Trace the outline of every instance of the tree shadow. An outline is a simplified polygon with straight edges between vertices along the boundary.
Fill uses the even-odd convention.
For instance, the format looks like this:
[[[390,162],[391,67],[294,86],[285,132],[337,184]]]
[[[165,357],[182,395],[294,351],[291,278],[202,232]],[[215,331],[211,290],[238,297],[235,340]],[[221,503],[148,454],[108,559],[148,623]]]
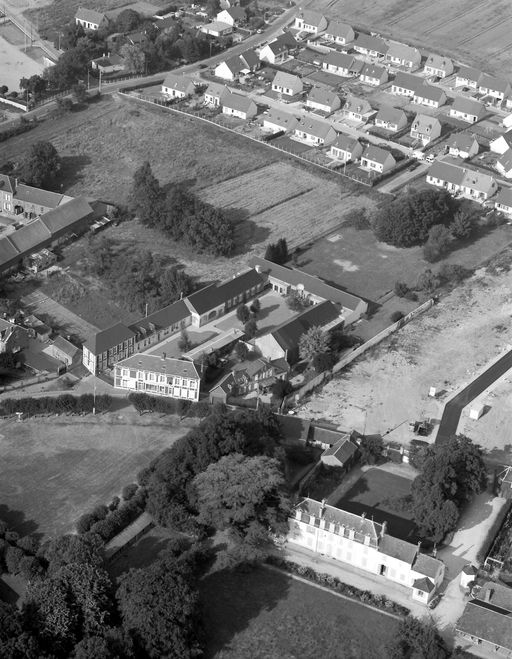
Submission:
[[[91,159],[85,155],[78,155],[74,156],[62,156],[62,164],[60,178],[60,185],[61,191],[84,179],[81,173],[82,169],[91,163]]]
[[[291,579],[284,574],[258,567],[247,571],[238,569],[232,570],[222,570],[206,576],[200,583],[200,601],[206,640],[205,657],[214,657],[224,648],[230,653],[237,650],[230,645],[234,638],[249,627],[252,621],[256,619],[261,612],[274,610],[279,601],[287,597]]]
[[[108,571],[112,579],[115,580],[130,569],[142,569],[148,567],[160,558],[166,551],[170,543],[175,541],[178,534],[176,536],[170,535],[167,537],[156,537],[149,535],[144,536],[135,544],[124,549],[108,564]]]
[[[267,307],[263,307],[257,312],[257,316],[256,318],[257,322],[258,322],[264,319],[270,315],[272,311],[273,311],[279,308],[280,307],[279,303],[274,305],[270,305]]]
[[[21,537],[30,534],[35,534],[39,527],[39,525],[33,520],[26,518],[23,511],[11,509],[5,504],[0,504],[0,520],[3,520],[12,530],[17,532]],[[43,535],[38,534],[40,538]]]
[[[234,256],[246,253],[251,246],[263,243],[269,238],[271,232],[268,227],[262,227],[250,219],[250,214],[247,209],[237,208],[224,209],[225,216],[231,221],[234,226],[235,249],[233,253]]]

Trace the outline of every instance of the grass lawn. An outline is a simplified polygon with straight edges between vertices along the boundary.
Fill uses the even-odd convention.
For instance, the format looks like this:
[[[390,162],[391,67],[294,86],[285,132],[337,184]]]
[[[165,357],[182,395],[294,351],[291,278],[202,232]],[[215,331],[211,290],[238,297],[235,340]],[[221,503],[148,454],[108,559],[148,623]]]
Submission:
[[[322,656],[331,659],[343,658],[382,659],[385,645],[392,639],[397,623],[389,617],[362,607],[356,602],[347,601],[281,574],[262,568],[246,572],[217,572],[204,579],[200,585],[207,644],[205,657],[219,659],[317,659]]]
[[[390,507],[383,504],[386,499],[402,497],[410,493],[411,483],[410,479],[387,472],[378,468],[374,468],[365,472],[342,498],[333,505],[361,516],[364,511],[368,517],[372,517],[377,523],[387,522],[389,531],[393,536],[413,542],[416,541],[415,524],[404,513],[395,511]]]
[[[140,469],[187,431],[172,419],[158,419],[153,415],[140,417],[128,406],[104,415],[79,417],[51,417],[26,420],[20,423],[9,419],[0,422],[0,517],[21,534],[36,532],[48,537],[72,531],[75,519],[99,503],[108,503],[113,496],[118,494],[123,486],[133,481]]]

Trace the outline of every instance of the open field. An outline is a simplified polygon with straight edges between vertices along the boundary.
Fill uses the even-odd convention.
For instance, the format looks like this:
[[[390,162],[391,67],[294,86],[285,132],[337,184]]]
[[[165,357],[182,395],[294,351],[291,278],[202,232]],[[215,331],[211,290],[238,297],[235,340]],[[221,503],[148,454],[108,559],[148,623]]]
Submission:
[[[384,503],[386,499],[404,497],[410,493],[411,485],[411,479],[377,468],[373,468],[364,472],[352,487],[337,501],[331,504],[335,506],[358,515],[364,513],[370,518],[381,524],[386,521],[388,526],[388,530],[393,536],[416,543],[415,524],[402,512],[398,513],[389,506]]]
[[[316,0],[315,9],[324,11],[327,16],[340,19],[355,26],[373,30],[390,37],[459,59],[467,64],[481,66],[484,70],[506,76],[512,61],[512,18],[509,1],[503,0],[417,0],[413,3],[408,0],[362,0],[356,4],[349,0]]]
[[[77,518],[98,503],[106,503],[127,484],[133,481],[142,467],[186,432],[186,428],[175,425],[172,419],[157,420],[153,416],[141,417],[129,406],[104,415],[79,417],[66,416],[27,420],[20,423],[12,420],[0,421],[0,517],[21,534],[36,532],[49,537],[71,531]]]
[[[363,607],[358,603],[345,600],[279,573],[261,567],[247,572],[217,572],[203,579],[200,584],[206,640],[205,657],[219,659],[316,659],[323,656],[332,659],[381,659],[386,645],[391,639],[398,623],[391,618]],[[336,629],[335,635],[325,632]]]
[[[440,300],[439,304],[358,360],[353,365],[315,394],[299,411],[302,416],[327,419],[348,430],[354,429],[368,433],[388,433],[387,439],[407,443],[414,437],[407,423],[427,416],[439,421],[446,396],[470,381],[471,377],[512,343],[512,328],[510,321],[512,310],[512,273],[490,274],[481,269],[464,284]],[[478,440],[486,450],[510,448],[510,441],[505,431],[497,435],[492,433],[479,435]],[[439,394],[437,400],[428,396],[429,386],[436,387]],[[471,426],[464,431],[471,437]],[[507,251],[508,259],[512,258],[510,247]]]

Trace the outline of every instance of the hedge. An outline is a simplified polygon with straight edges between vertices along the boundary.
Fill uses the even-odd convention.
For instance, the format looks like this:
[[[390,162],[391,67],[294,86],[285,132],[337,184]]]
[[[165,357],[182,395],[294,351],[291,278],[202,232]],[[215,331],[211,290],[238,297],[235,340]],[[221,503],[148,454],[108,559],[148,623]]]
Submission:
[[[477,554],[477,561],[481,563],[485,560],[493,547],[500,534],[505,521],[511,510],[512,504],[512,500],[509,499],[503,507],[488,531],[486,537]]]
[[[76,524],[77,531],[80,535],[89,532],[99,535],[105,544],[130,524],[145,510],[146,498],[146,493],[145,488],[138,487],[137,493],[133,493],[131,500],[125,502],[115,509],[107,509],[108,513],[102,517],[98,517],[94,513],[99,511],[100,506],[90,513],[86,513],[80,517]]]
[[[35,128],[39,124],[36,122],[21,121],[19,124],[0,132],[0,142],[6,141],[12,137],[22,134]]]
[[[128,395],[128,400],[140,414],[147,412],[153,412],[167,414],[177,414],[181,416],[188,416],[192,417],[203,418],[209,414],[210,408],[209,404],[203,401],[195,402],[185,400],[154,396],[143,393],[139,393],[133,392]]]
[[[7,398],[0,403],[0,414],[3,416],[11,416],[18,412],[28,417],[40,414],[52,414],[73,413],[77,414],[92,413],[94,405],[94,396],[91,394],[83,394],[79,396],[74,396],[71,394],[63,394],[56,397],[47,396],[35,398],[30,397],[17,399],[11,399]],[[95,411],[102,412],[110,410],[112,403],[112,397],[107,394],[102,394],[95,397]]]
[[[394,602],[383,595],[378,595],[369,591],[365,591],[353,586],[348,585],[331,575],[323,573],[318,573],[312,568],[289,561],[278,556],[270,556],[266,558],[268,563],[288,572],[299,576],[319,585],[329,588],[338,593],[381,610],[385,610],[400,616],[406,616],[410,614],[410,610],[406,607]]]

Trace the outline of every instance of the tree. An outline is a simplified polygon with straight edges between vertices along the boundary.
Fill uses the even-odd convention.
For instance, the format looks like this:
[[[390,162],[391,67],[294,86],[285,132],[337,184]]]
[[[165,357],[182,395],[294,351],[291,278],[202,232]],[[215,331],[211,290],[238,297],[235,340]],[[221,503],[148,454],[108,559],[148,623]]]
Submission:
[[[144,73],[146,65],[146,58],[144,50],[138,45],[124,44],[119,52],[124,61],[126,70],[135,73]]]
[[[28,185],[48,189],[54,186],[61,169],[62,165],[61,159],[55,147],[49,142],[40,141],[32,145],[28,155],[21,165],[20,172],[20,176]]]
[[[145,569],[133,569],[119,577],[120,585],[116,594],[124,628],[132,636],[136,649],[136,656],[146,656],[157,659],[164,657],[179,657],[185,659],[197,656],[198,648],[196,628],[198,624],[198,596],[193,575],[187,563],[173,556],[169,556],[154,563]]]
[[[313,366],[316,372],[319,373],[326,371],[330,371],[336,362],[336,356],[332,352],[329,351],[325,352],[316,354],[313,358]]]
[[[382,456],[384,448],[384,444],[381,435],[369,435],[367,436],[363,436],[359,445],[360,458],[362,464],[376,464]]]
[[[4,85],[1,85],[0,88],[0,94],[4,95],[7,94],[8,90],[8,86]]]
[[[427,269],[419,275],[417,280],[416,287],[418,290],[422,290],[428,293],[433,293],[439,286],[441,282],[438,274],[431,271],[431,269]]]
[[[425,259],[430,262],[433,262],[437,260],[449,250],[450,245],[452,238],[451,230],[444,226],[439,224],[431,227],[428,234],[428,239],[423,248],[423,254]]]
[[[37,100],[43,95],[47,88],[48,84],[47,80],[40,76],[36,74],[27,79],[28,78],[22,78],[19,84],[20,88],[28,92],[34,100]]]
[[[452,264],[444,263],[439,270],[439,275],[442,280],[446,282],[450,282],[459,283],[470,276],[472,275],[472,271],[465,267],[459,264]]]
[[[280,238],[275,244],[271,243],[267,246],[265,254],[265,259],[273,262],[277,264],[282,264],[286,263],[289,259],[289,254],[288,249],[287,242],[285,238]]]
[[[73,109],[74,105],[72,100],[70,97],[64,96],[66,97],[59,97],[56,99],[56,103],[58,108],[62,113],[66,113],[71,111]]]
[[[254,299],[250,306],[250,311],[255,315],[259,314],[258,313],[261,309],[261,303],[259,298],[255,298],[257,299]]]
[[[286,303],[288,307],[291,311],[302,312],[308,305],[307,301],[298,291],[292,290],[286,297]]]
[[[452,234],[455,239],[464,240],[470,237],[474,230],[474,225],[473,218],[469,212],[460,209],[455,213],[453,221],[450,225],[449,228]]]
[[[240,341],[236,344],[235,349],[235,351],[239,360],[242,362],[246,360],[249,352],[249,350],[247,346],[244,342]]]
[[[304,334],[299,338],[299,354],[302,359],[311,360],[315,355],[326,352],[328,349],[328,337],[327,335],[320,326],[313,326]]]
[[[250,339],[254,338],[256,336],[258,329],[257,324],[255,319],[251,318],[245,323],[244,328],[244,332],[247,338]]]
[[[251,316],[250,312],[248,308],[245,304],[241,303],[237,308],[236,313],[237,319],[244,324],[245,323],[249,320]]]
[[[119,13],[116,19],[115,31],[125,34],[136,30],[141,23],[141,17],[134,9],[127,8]]]
[[[161,274],[159,280],[160,297],[159,306],[166,306],[186,296],[192,292],[192,283],[191,279],[182,268],[176,267],[172,267],[164,270]]]
[[[221,11],[221,7],[220,0],[207,0],[206,5],[206,10],[210,18],[214,17]]]
[[[398,628],[386,650],[386,655],[395,659],[445,659],[450,655],[443,640],[439,635],[436,629],[431,621],[425,622],[412,616],[408,616],[400,621]]]
[[[200,522],[213,526],[219,530],[228,530],[234,542],[237,560],[242,557],[253,560],[264,557],[269,541],[268,532],[278,533],[285,532],[290,504],[284,492],[284,477],[278,460],[265,456],[250,457],[235,453],[221,458],[218,462],[210,464],[206,471],[197,475],[193,482],[197,497]]]
[[[133,184],[129,199],[129,210],[136,215],[142,223],[150,227],[157,225],[160,219],[162,213],[163,195],[158,181],[154,176],[149,162],[145,161],[136,171],[133,178]]]
[[[428,233],[431,227],[438,224],[447,225],[451,222],[454,212],[454,202],[449,193],[445,190],[428,189],[428,190],[415,190],[399,197],[385,205],[376,213],[373,224],[375,234],[378,240],[400,247],[408,247],[424,243],[428,237]]]
[[[179,350],[183,353],[188,352],[192,347],[192,343],[189,337],[188,333],[186,329],[182,329],[178,343]]]
[[[43,545],[37,555],[44,559],[48,565],[48,571],[50,575],[57,572],[63,566],[71,563],[98,566],[102,564],[103,560],[102,552],[103,550],[103,544],[100,538],[94,534],[78,535],[67,534],[48,541]]]
[[[270,389],[272,394],[277,398],[282,400],[293,391],[293,387],[288,380],[278,379],[272,384]]]
[[[81,104],[86,103],[88,99],[87,90],[85,84],[81,83],[78,83],[72,86],[72,93],[76,103]]]

